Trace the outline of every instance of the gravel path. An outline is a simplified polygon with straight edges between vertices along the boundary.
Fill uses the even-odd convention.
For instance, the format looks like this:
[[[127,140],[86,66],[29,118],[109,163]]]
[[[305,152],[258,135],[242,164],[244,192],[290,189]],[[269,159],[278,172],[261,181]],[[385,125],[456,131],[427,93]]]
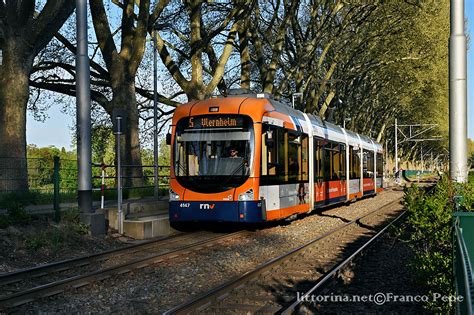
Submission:
[[[364,199],[346,206],[329,209],[321,213],[312,214],[291,223],[266,228],[256,232],[251,236],[230,241],[224,245],[204,250],[198,253],[193,253],[184,259],[172,260],[161,264],[148,267],[134,273],[115,277],[99,283],[76,290],[72,290],[64,294],[37,301],[20,307],[17,311],[24,312],[86,312],[153,313],[163,312],[171,307],[184,301],[194,295],[210,289],[232,278],[249,270],[262,263],[304,243],[334,228],[342,223],[349,221],[403,196],[403,192],[387,190],[372,198]]]

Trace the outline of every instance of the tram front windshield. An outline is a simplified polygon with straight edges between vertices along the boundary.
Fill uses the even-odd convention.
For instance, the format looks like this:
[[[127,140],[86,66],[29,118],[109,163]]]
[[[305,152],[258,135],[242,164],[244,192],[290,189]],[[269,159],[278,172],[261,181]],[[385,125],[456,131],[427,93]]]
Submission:
[[[185,187],[194,191],[209,193],[224,191],[243,184],[252,172],[253,142],[253,126],[250,118],[242,116],[228,116],[224,117],[208,116],[204,117],[187,118],[179,122],[176,129],[174,160],[175,172],[178,182]]]

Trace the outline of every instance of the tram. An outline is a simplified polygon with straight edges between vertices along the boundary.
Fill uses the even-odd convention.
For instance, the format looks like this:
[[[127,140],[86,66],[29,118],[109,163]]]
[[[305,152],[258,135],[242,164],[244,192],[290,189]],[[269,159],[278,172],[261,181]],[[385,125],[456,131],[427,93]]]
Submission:
[[[169,212],[170,223],[191,222],[240,222],[255,223],[288,218],[332,204],[352,201],[363,196],[372,195],[382,190],[383,176],[383,152],[382,146],[366,136],[358,134],[321,120],[318,116],[304,113],[274,99],[269,94],[239,94],[191,102],[178,107],[173,116],[171,132],[166,138],[171,147],[171,166]]]

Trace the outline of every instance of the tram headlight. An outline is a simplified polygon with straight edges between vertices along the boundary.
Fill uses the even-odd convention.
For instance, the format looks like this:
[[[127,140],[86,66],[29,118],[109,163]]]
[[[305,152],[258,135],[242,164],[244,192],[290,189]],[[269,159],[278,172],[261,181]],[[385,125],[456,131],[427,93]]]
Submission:
[[[179,194],[178,194],[171,189],[169,189],[169,198],[171,201],[175,201],[180,200]]]
[[[254,194],[253,189],[249,189],[249,190],[241,194],[239,194],[238,199],[240,201],[244,201],[253,200],[254,198]]]

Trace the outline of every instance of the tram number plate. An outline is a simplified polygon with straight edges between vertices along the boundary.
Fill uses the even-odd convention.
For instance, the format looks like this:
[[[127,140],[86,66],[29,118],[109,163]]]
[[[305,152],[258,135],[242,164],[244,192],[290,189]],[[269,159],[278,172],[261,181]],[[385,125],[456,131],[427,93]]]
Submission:
[[[190,203],[180,203],[180,207],[183,208],[189,208],[190,207]]]

